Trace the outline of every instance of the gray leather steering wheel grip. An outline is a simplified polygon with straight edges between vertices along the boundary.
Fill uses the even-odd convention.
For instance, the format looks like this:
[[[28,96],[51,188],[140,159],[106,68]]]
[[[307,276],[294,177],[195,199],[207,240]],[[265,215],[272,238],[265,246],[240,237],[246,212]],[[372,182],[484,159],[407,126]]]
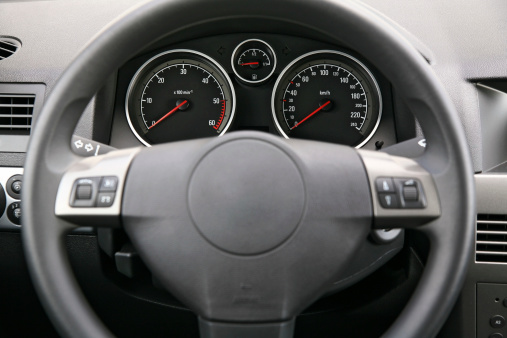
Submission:
[[[415,337],[436,335],[450,311],[462,285],[473,246],[474,195],[473,172],[466,142],[457,113],[445,91],[422,56],[394,29],[370,10],[354,2],[336,1],[261,0],[254,2],[227,0],[188,0],[184,1],[156,1],[142,5],[128,12],[94,38],[68,67],[49,96],[33,130],[26,160],[23,199],[23,238],[26,255],[35,286],[52,321],[62,335],[80,337],[104,337],[112,335],[98,319],[82,294],[72,274],[64,244],[64,236],[76,225],[55,215],[55,202],[61,179],[69,168],[80,159],[69,149],[72,133],[84,108],[106,78],[136,53],[164,36],[175,34],[182,28],[195,27],[209,20],[230,24],[234,18],[253,18],[296,23],[317,30],[363,55],[386,76],[411,108],[424,130],[428,145],[425,154],[415,160],[433,177],[440,198],[441,216],[417,229],[430,238],[431,250],[424,273],[411,299],[396,321],[386,333],[386,337]]]

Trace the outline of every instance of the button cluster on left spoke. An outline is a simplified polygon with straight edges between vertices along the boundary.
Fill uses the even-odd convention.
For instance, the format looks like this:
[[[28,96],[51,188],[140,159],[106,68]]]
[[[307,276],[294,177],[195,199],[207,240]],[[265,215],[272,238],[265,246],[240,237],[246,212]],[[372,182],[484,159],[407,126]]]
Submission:
[[[71,196],[69,203],[71,207],[109,207],[113,205],[118,184],[118,177],[114,176],[104,176],[102,177],[94,177],[80,178],[75,180],[73,186]]]

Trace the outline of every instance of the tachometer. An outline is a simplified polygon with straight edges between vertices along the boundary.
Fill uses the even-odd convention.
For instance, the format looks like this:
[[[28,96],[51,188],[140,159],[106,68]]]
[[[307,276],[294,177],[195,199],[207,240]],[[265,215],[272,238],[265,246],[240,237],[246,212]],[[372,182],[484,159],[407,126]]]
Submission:
[[[235,107],[233,87],[229,78],[221,66],[209,57],[199,52],[188,50],[172,50],[157,55],[149,60],[138,70],[130,84],[127,95],[126,104],[127,118],[132,131],[143,144],[148,145],[180,140],[217,136],[221,135],[227,131],[233,118]]]
[[[381,113],[381,97],[378,85],[371,72],[359,61],[353,57],[342,52],[325,50],[305,54],[294,61],[283,70],[276,82],[272,97],[273,116],[278,130],[285,138],[303,138],[343,144],[359,147],[363,146],[373,135],[380,121]]]

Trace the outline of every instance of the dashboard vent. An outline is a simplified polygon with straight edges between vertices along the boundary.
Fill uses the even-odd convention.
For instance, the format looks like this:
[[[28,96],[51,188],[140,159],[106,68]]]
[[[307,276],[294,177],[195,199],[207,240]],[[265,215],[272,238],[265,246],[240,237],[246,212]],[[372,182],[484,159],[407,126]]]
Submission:
[[[0,94],[0,130],[3,134],[26,135],[30,134],[33,113],[35,100],[35,94]]]
[[[13,55],[21,46],[21,44],[17,40],[10,38],[0,37],[0,60],[1,60],[5,59]]]
[[[507,215],[479,214],[477,216],[476,247],[476,262],[483,263],[492,263],[507,264]]]

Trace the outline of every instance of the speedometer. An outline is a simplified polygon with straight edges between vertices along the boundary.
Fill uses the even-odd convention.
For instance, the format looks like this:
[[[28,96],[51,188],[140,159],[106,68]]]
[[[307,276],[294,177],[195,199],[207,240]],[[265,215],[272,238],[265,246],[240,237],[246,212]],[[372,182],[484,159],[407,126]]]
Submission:
[[[126,101],[126,111],[129,124],[135,136],[144,144],[148,146],[153,144],[197,138],[219,136],[226,132],[232,121],[234,114],[234,89],[226,72],[218,63],[204,54],[190,50],[171,50],[155,56],[142,65],[135,75],[129,86]]]
[[[372,137],[380,121],[382,103],[378,85],[370,70],[355,58],[342,52],[325,50],[305,54],[294,61],[283,70],[276,82],[272,97],[272,104],[273,116],[278,130],[285,138],[303,138],[361,147]]]

